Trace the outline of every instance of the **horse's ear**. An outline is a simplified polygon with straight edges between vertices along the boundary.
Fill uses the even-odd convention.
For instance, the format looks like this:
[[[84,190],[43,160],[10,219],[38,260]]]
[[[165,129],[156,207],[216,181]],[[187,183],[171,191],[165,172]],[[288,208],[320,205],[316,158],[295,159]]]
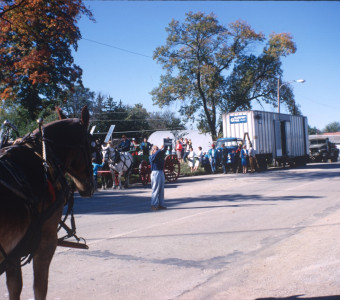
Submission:
[[[66,119],[67,118],[62,111],[60,107],[56,107],[56,111],[58,115],[59,119],[59,120]]]
[[[87,127],[88,129],[89,123],[89,118],[90,120],[89,112],[87,106],[88,105],[85,105],[82,110],[81,115],[81,120],[82,122],[86,129]]]

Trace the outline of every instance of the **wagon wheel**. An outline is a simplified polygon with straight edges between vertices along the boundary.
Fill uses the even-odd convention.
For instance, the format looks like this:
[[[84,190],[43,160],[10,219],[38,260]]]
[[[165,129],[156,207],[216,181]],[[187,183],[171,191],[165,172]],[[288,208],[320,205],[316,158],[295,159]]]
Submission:
[[[139,173],[140,179],[141,181],[144,186],[148,184],[149,181],[150,183],[150,167],[148,163],[144,160],[142,160],[139,166]]]
[[[178,160],[176,155],[169,155],[165,157],[164,171],[165,177],[168,182],[173,182],[177,181],[178,178],[180,173],[180,163]]]

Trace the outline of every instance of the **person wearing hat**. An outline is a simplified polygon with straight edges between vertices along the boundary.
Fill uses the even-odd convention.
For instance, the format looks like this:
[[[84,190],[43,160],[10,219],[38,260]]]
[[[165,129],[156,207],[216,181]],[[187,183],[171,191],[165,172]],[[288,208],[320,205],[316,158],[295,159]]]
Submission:
[[[131,143],[129,139],[127,139],[125,135],[122,135],[122,139],[118,146],[118,150],[122,152],[128,152],[130,149]]]
[[[212,144],[211,146],[211,150],[210,148],[208,152],[209,163],[210,161],[211,170],[213,174],[216,172],[216,166],[217,150],[215,148],[215,144]]]

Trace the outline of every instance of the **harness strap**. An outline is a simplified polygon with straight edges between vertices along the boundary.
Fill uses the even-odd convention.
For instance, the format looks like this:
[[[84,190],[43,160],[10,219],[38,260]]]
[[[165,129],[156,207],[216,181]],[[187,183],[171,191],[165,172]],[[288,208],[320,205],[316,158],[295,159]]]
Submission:
[[[47,151],[45,142],[56,143],[44,137],[44,132],[41,121],[39,124],[40,138],[33,134],[28,134],[17,142],[17,145],[24,146],[32,150],[35,154],[41,158],[45,171],[45,175],[47,186],[47,191],[51,197],[53,203],[47,209],[43,210],[39,214],[36,198],[30,187],[25,181],[26,175],[21,172],[5,159],[1,159],[0,162],[11,175],[16,184],[20,187],[20,191],[12,185],[0,180],[0,183],[21,198],[25,200],[24,203],[28,208],[31,214],[31,222],[24,236],[8,255],[0,244],[0,253],[5,257],[4,261],[0,263],[0,276],[11,265],[15,264],[19,258],[22,266],[28,263],[32,260],[34,254],[39,245],[41,238],[41,234],[43,223],[53,215],[63,202],[65,204],[65,199],[69,200],[70,188],[64,175],[67,172],[71,172],[67,168],[55,155],[52,151]],[[72,209],[71,224],[72,228],[71,233],[78,241],[80,240],[75,234],[75,225],[73,213],[73,202],[72,200],[71,211]],[[67,145],[63,144],[62,147],[79,147],[85,151],[86,147],[83,145]],[[41,146],[42,156],[36,151]],[[50,159],[46,159],[48,154]],[[68,213],[71,212],[69,207]],[[63,222],[67,219],[67,215]],[[1,156],[5,155],[6,151]]]
[[[21,193],[18,189],[16,189],[12,186],[8,184],[4,181],[1,178],[0,180],[0,184],[2,185],[18,196],[23,199],[26,200],[30,200],[30,198],[28,198],[25,194]]]
[[[48,189],[50,196],[51,194],[52,199],[52,203],[54,203],[56,200],[56,196],[54,188],[50,180],[48,179],[47,178]]]
[[[14,186],[0,179],[0,184],[24,200],[23,203],[28,209],[31,216],[31,222],[24,236],[10,253],[6,254],[2,246],[0,244],[0,251],[3,255],[5,259],[0,264],[0,276],[11,265],[15,264],[17,259],[20,258],[20,265],[23,266],[30,263],[41,239],[41,231],[44,222],[52,216],[64,201],[65,195],[69,189],[66,179],[62,176],[58,175],[54,179],[54,185],[48,177],[53,178],[52,171],[50,167],[45,174],[47,188],[47,192],[51,197],[52,204],[46,210],[42,210],[39,214],[37,206],[38,202],[25,180],[26,176],[22,173],[21,169],[17,167],[7,159],[0,159],[0,165],[10,174],[14,181],[16,186]],[[32,149],[32,146],[27,149],[31,149],[38,157],[42,158],[39,154]],[[60,170],[57,166],[53,166],[57,168],[59,174]],[[57,196],[55,190],[59,191]],[[21,192],[22,189],[25,193]]]
[[[6,260],[7,256],[7,255],[5,251],[1,245],[0,243],[0,252]]]
[[[0,275],[6,270],[8,266],[13,265],[17,258],[21,258],[21,267],[31,262],[33,256],[39,245],[41,238],[41,230],[44,222],[49,219],[61,204],[64,200],[64,195],[63,191],[61,191],[53,204],[45,211],[38,213],[36,209],[32,212],[32,221],[29,226],[24,236],[12,251],[8,255],[4,254],[5,259],[0,265]],[[1,246],[2,251],[0,252],[6,253]]]
[[[123,155],[116,150],[115,151],[115,160],[113,161],[113,165],[118,163],[121,162],[123,163],[123,168],[124,166],[127,170],[128,172],[131,169],[132,165],[132,161],[129,156],[127,156],[123,154]],[[131,161],[131,165],[129,167],[126,162],[128,161]]]

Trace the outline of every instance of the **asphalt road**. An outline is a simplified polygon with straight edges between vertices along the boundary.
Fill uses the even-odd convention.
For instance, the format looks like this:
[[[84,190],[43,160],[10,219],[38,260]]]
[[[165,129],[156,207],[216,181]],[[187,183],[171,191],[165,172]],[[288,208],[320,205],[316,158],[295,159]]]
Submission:
[[[90,250],[58,248],[51,265],[48,299],[130,300],[201,299],[229,299],[233,300],[262,299],[340,299],[340,196],[340,163],[312,164],[296,169],[279,169],[253,174],[222,174],[182,178],[173,184],[166,184],[165,194],[168,211],[150,212],[150,189],[137,185],[122,191],[113,190],[99,191],[90,199],[76,198],[75,212],[78,235],[86,239]],[[33,299],[31,265],[23,268],[24,284],[22,299]],[[5,276],[0,276],[0,299],[6,299]]]

